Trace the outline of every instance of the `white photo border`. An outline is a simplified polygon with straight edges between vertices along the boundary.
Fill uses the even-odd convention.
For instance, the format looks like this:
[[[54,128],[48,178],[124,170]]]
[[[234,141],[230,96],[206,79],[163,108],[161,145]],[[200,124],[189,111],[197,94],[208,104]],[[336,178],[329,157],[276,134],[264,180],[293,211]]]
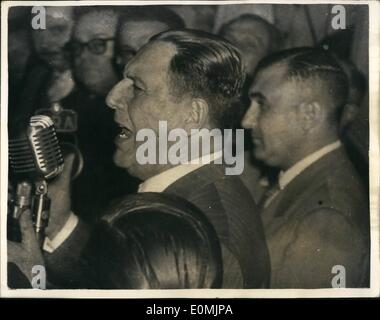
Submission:
[[[294,0],[289,2],[264,0],[208,1],[103,1],[5,1],[1,3],[1,118],[0,129],[1,133],[0,202],[0,297],[19,298],[156,298],[311,298],[378,297],[380,293],[380,249],[379,226],[380,204],[380,160],[379,147],[380,128],[379,124],[380,102],[379,90],[380,86],[380,49],[379,45],[380,33],[380,3],[376,1],[354,1],[344,0],[328,1],[324,0],[314,1],[304,1]],[[100,5],[191,5],[266,4],[328,4],[356,5],[368,5],[369,9],[369,106],[370,140],[369,160],[370,174],[370,215],[371,251],[370,288],[356,289],[343,288],[319,289],[196,289],[166,290],[52,290],[27,289],[8,289],[7,284],[7,247],[6,230],[8,186],[8,134],[7,130],[8,108],[8,57],[7,53],[8,43],[8,10],[15,6],[77,6]]]

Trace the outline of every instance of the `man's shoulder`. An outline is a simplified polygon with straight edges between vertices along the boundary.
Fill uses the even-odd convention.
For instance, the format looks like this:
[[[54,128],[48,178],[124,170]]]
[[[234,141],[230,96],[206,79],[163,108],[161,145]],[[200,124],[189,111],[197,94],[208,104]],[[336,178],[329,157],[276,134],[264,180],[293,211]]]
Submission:
[[[269,271],[269,259],[261,219],[256,208],[256,205],[248,190],[238,176],[228,175],[225,174],[225,165],[208,164],[194,171],[178,180],[164,191],[181,196],[189,201],[202,210],[214,227],[222,244],[227,248],[239,263],[246,287],[250,288],[260,286],[268,279]],[[224,257],[224,265],[225,271],[234,277],[234,269],[228,257]]]
[[[301,206],[307,206],[312,210],[322,206],[333,208],[339,211],[346,211],[346,209],[351,208],[365,204],[365,192],[362,182],[355,169],[346,155],[343,151],[340,150],[325,157],[300,174],[289,187],[284,190],[291,197],[293,197],[293,203],[297,203]]]
[[[246,203],[251,206],[255,205],[253,200],[248,190],[238,176],[234,175],[226,175],[224,165],[210,164],[201,167],[178,180],[165,190],[167,192],[175,193],[186,198],[196,197],[197,195],[202,194],[204,199],[213,198],[217,198],[221,201],[230,201],[240,203],[243,205]]]
[[[178,180],[164,191],[169,193],[173,193],[186,199],[202,210],[215,227],[220,238],[225,240],[234,238],[249,234],[255,230],[260,234],[262,230],[262,226],[256,205],[249,192],[238,176],[229,176],[225,174],[223,165],[209,164],[194,171]]]
[[[350,286],[358,286],[365,285],[366,279],[361,278],[366,275],[367,266],[363,262],[368,257],[368,239],[369,231],[368,220],[369,212],[366,203],[365,191],[361,186],[360,179],[343,153],[335,152],[327,156],[306,169],[285,187],[262,214],[267,240],[271,255],[272,271],[272,287],[300,287],[304,288],[325,287],[329,285],[331,278],[324,278],[323,274],[331,274],[332,265],[345,265],[352,276],[350,280]],[[314,267],[324,271],[310,277]],[[289,274],[296,274],[295,279]]]
[[[352,223],[359,226],[362,230],[367,229],[369,212],[368,209],[368,198],[360,180],[360,178],[344,153],[337,152],[323,159],[306,169],[287,186],[273,201],[263,213],[264,225],[267,230],[278,230],[279,224],[289,226],[320,210],[327,208],[331,211],[338,213],[346,218]]]

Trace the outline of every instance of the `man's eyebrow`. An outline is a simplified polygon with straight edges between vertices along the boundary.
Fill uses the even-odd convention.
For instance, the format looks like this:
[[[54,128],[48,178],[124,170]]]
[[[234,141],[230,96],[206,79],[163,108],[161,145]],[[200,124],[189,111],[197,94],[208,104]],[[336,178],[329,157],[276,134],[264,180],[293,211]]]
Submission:
[[[126,78],[130,79],[134,82],[136,82],[141,85],[145,87],[145,85],[144,81],[142,81],[139,77],[132,74],[128,74],[127,72],[127,68],[126,67],[123,73],[124,78]]]

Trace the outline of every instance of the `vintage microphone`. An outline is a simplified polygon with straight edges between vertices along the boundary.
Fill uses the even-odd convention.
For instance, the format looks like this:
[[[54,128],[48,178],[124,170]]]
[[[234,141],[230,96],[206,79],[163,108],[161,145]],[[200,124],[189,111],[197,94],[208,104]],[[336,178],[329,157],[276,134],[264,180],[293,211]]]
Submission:
[[[9,152],[10,166],[14,174],[20,178],[16,190],[16,196],[11,217],[12,220],[18,220],[21,213],[26,208],[31,208],[35,231],[41,247],[45,236],[45,229],[48,225],[50,205],[50,200],[47,195],[48,190],[46,180],[54,178],[62,172],[64,162],[54,126],[54,124],[50,117],[43,115],[36,115],[31,118],[25,137],[20,139],[10,139],[9,144]],[[33,188],[34,190],[34,196],[30,195]]]

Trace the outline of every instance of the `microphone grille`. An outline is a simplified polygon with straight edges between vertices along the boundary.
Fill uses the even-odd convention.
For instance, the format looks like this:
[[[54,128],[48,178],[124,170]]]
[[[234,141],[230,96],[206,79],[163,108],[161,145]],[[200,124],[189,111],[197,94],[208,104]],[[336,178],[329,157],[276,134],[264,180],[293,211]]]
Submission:
[[[41,115],[31,117],[28,133],[28,137],[31,144],[37,169],[42,173],[45,179],[51,178],[59,174],[62,170],[64,161],[59,144],[53,122],[50,117]]]

